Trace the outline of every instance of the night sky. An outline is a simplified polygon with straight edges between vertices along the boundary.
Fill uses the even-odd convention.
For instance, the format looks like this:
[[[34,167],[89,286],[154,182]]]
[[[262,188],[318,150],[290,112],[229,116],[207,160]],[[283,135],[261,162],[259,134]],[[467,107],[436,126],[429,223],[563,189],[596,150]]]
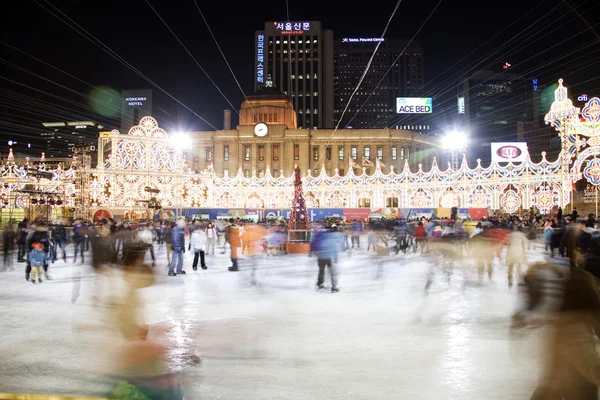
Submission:
[[[156,83],[217,128],[222,128],[222,110],[231,107],[144,0],[98,1],[70,1],[23,0],[3,5],[0,75],[0,151],[6,152],[8,138],[35,140],[43,120],[90,119],[112,127],[119,127],[116,119],[100,115],[90,108],[88,96],[93,88],[78,80],[97,86],[106,86],[117,90],[155,88],[51,14],[48,10],[58,14],[53,5]],[[567,0],[478,2],[469,1],[443,0],[416,38],[424,48],[426,95],[434,97],[434,120],[438,124],[450,123],[452,113],[447,106],[455,101],[456,87],[461,77],[477,69],[499,69],[505,61],[511,63],[514,72],[552,83],[563,76],[573,98],[582,93],[600,95],[600,3],[596,0]],[[254,52],[254,31],[262,29],[265,21],[287,20],[286,0],[252,2],[202,1],[197,2],[246,94],[253,92]],[[148,0],[237,109],[243,98],[193,0]],[[396,4],[396,0],[364,1],[336,1],[288,0],[290,21],[321,20],[325,29],[333,29],[335,37],[379,37]],[[385,36],[410,39],[437,5],[440,0],[403,0]],[[181,107],[178,124],[181,130],[210,130],[209,125]],[[6,43],[71,75],[66,75],[10,47]],[[39,101],[47,102],[42,111]]]

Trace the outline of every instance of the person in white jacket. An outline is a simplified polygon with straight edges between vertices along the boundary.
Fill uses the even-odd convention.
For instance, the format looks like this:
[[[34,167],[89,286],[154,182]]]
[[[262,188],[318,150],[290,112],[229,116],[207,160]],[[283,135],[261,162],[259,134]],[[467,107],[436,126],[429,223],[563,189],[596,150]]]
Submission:
[[[200,256],[200,264],[202,269],[207,269],[205,262],[206,235],[205,229],[201,227],[194,230],[191,236],[190,245],[189,244],[190,249],[194,251],[194,257],[192,266],[193,270],[197,270],[198,260]]]
[[[144,227],[144,229],[139,233],[138,237],[140,240],[147,248],[150,252],[153,263],[152,264],[154,267],[155,263],[155,255],[153,245],[153,241],[154,237],[151,226],[149,224]]]
[[[523,233],[519,232],[517,225],[514,224],[513,231],[509,236],[506,257],[506,261],[508,268],[508,280],[509,288],[513,287],[513,270],[516,265],[518,265],[517,270],[518,275],[521,276],[521,266],[526,264],[526,253],[528,245],[528,239]]]
[[[209,223],[206,229],[206,252],[211,254],[214,255],[215,243],[217,239],[217,235],[216,230],[213,224]]]

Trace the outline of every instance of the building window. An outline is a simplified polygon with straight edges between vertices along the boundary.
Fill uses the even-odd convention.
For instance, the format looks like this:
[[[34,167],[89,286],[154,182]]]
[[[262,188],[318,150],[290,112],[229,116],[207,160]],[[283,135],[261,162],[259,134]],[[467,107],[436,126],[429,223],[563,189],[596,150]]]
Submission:
[[[352,146],[351,149],[351,156],[352,160],[356,160],[357,158],[357,146]]]
[[[269,122],[273,122],[273,114],[271,113],[269,113]]]
[[[326,172],[327,176],[331,176],[331,169],[326,169]]]
[[[212,161],[213,159],[213,151],[212,147],[207,147],[205,150],[206,156],[206,160],[208,161]]]
[[[264,170],[259,170],[258,173],[258,178],[264,178]]]
[[[250,145],[244,145],[244,160],[246,161],[250,161],[251,148]]]
[[[397,208],[399,203],[398,198],[396,197],[388,197],[390,198],[386,198],[386,207],[389,208]]]
[[[319,170],[317,169],[313,169],[313,176],[319,176]]]
[[[409,159],[410,157],[410,148],[407,147],[406,150],[406,159]]]
[[[366,146],[365,148],[364,146],[364,155],[367,160],[370,160],[370,147]]]
[[[392,147],[392,160],[397,160],[397,147],[393,146],[395,147]]]
[[[250,171],[249,169],[245,169],[244,172],[244,177],[249,178],[250,176]]]
[[[345,153],[345,148],[342,146],[341,146],[338,148],[339,160],[344,160],[345,156],[344,151]]]
[[[401,147],[400,152],[400,159],[404,159],[404,147]]]
[[[294,144],[294,160],[299,160],[299,152],[300,154],[299,144]]]
[[[278,144],[274,144],[273,146],[272,144],[272,157],[273,161],[278,161],[279,157],[279,146]]]
[[[275,168],[272,172],[272,176],[275,178],[278,178],[280,174],[280,171],[276,169]]]
[[[228,175],[228,169],[224,169],[223,172],[225,177],[226,176]]]
[[[254,123],[258,123],[258,117],[256,113],[254,115]]]
[[[383,147],[378,147],[377,150],[377,157],[379,160],[383,160]]]
[[[339,169],[338,172],[339,176],[345,176],[345,169]]]
[[[319,150],[318,146],[314,146],[316,147],[313,147],[313,160],[318,161],[319,159]]]
[[[332,151],[331,147],[327,146],[329,147],[326,147],[326,159],[327,161],[331,161],[332,157]]]
[[[264,161],[265,153],[265,146],[263,145],[258,145],[258,157],[259,161]]]
[[[363,208],[370,208],[370,198],[360,198],[358,202],[358,207]]]
[[[228,145],[224,145],[224,150],[223,157],[224,161],[228,161],[229,159],[229,147]]]
[[[277,122],[277,114],[276,112],[273,116],[273,122]]]

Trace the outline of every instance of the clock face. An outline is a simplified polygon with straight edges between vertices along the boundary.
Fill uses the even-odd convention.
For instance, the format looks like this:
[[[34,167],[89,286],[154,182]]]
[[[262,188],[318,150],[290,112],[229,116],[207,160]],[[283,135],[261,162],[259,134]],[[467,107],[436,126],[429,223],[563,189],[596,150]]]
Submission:
[[[258,123],[254,128],[254,133],[255,131],[256,136],[262,137],[266,135],[268,131],[268,128],[266,124],[262,123]]]

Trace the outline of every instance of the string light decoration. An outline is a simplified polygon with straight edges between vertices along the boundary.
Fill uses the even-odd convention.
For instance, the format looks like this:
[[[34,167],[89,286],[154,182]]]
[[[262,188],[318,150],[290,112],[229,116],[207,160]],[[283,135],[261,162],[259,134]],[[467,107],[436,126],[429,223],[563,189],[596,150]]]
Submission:
[[[397,171],[391,166],[385,168],[377,159],[375,171],[368,176],[365,168],[349,168],[346,174],[341,176],[336,168],[332,176],[327,173],[324,164],[317,175],[308,170],[304,177],[297,167],[293,176],[287,177],[280,173],[275,177],[267,165],[264,176],[258,177],[255,169],[248,178],[240,165],[237,174],[218,176],[211,166],[198,173],[189,170],[170,145],[167,132],[161,129],[153,118],[145,117],[125,135],[117,131],[109,132],[110,152],[104,163],[94,170],[90,190],[91,202],[95,207],[113,210],[127,210],[134,207],[138,199],[142,198],[147,186],[161,190],[154,196],[164,208],[220,208],[287,209],[292,202],[291,213],[294,227],[309,223],[307,208],[356,208],[368,198],[371,209],[385,208],[387,204],[398,204],[398,208],[436,208],[440,207],[485,208],[511,213],[534,207],[547,214],[554,206],[564,207],[571,202],[572,183],[583,176],[594,182],[600,182],[600,161],[594,161],[600,153],[600,101],[595,97],[589,101],[580,120],[580,110],[571,104],[561,80],[555,94],[555,101],[545,120],[560,132],[562,152],[557,160],[547,160],[545,151],[539,163],[533,162],[527,152],[523,162],[493,162],[488,166],[482,166],[480,161],[471,169],[464,154],[458,166],[440,166],[435,158],[427,170],[419,163],[417,170],[411,170],[407,159],[401,170]]]
[[[188,168],[180,152],[170,144],[168,132],[158,126],[157,121],[151,117],[143,117],[137,126],[132,127],[127,134],[122,134],[117,130],[113,130],[104,136],[99,141],[110,139],[110,155],[102,165],[92,171],[93,178],[89,189],[92,206],[99,208],[106,208],[115,211],[126,211],[132,213],[138,208],[140,199],[152,200],[153,205],[159,204],[163,207],[178,207],[182,205],[189,207],[207,207],[207,188],[204,179],[206,175],[196,174]],[[157,191],[150,194],[146,191],[147,186]],[[100,141],[98,148],[102,148]]]
[[[66,170],[60,162],[50,167],[46,162],[45,153],[42,153],[39,162],[32,162],[28,157],[19,165],[15,158],[11,147],[7,159],[0,166],[0,194],[3,220],[27,217],[31,219],[42,218],[42,219],[63,217],[70,213],[64,210],[71,210],[74,206],[74,199],[76,191],[73,181],[76,176],[72,163]],[[39,202],[49,208],[47,212],[45,208],[41,214],[29,206],[37,204],[40,196],[43,203]]]
[[[563,80],[559,79],[557,88],[555,92],[555,100],[545,118],[545,122],[553,127],[559,132],[562,149],[560,155],[562,176],[564,180],[563,186],[570,189],[572,184],[583,178],[592,186],[600,186],[600,98],[596,97],[590,98],[581,110],[573,106],[571,101],[568,97],[567,89],[563,84]],[[598,202],[596,198],[596,215],[598,215]]]
[[[308,217],[308,211],[304,197],[301,171],[299,167],[295,167],[294,172],[294,191],[288,225],[288,229],[293,230],[306,230],[310,228],[310,221]]]

